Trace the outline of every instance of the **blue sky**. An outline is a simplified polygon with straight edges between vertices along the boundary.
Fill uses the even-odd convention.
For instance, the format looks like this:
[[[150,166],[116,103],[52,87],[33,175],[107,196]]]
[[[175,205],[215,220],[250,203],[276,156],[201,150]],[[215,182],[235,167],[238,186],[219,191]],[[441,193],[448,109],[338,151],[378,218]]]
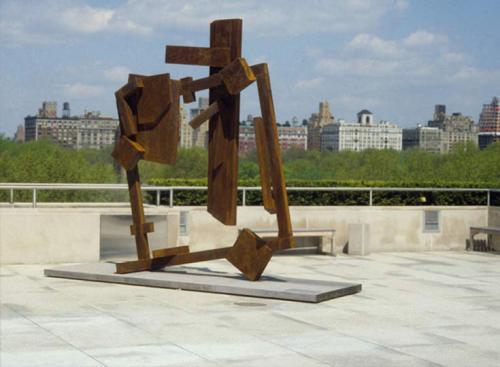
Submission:
[[[499,0],[464,0],[418,1],[404,0],[214,1],[152,1],[84,1],[62,0],[16,1],[0,0],[0,131],[11,135],[26,115],[36,113],[43,100],[56,100],[60,111],[63,101],[70,101],[73,114],[81,114],[85,110],[99,110],[106,115],[116,116],[113,92],[124,83],[129,72],[151,74],[170,72],[176,78],[187,76],[201,77],[207,74],[207,67],[167,65],[163,62],[166,44],[208,46],[209,21],[222,18],[242,18],[244,28],[243,55],[251,63],[267,62],[270,66],[273,91],[278,120],[284,121],[296,116],[301,120],[317,110],[319,101],[328,100],[335,117],[353,121],[357,111],[366,108],[374,112],[376,120],[388,120],[405,127],[431,119],[435,103],[447,104],[449,112],[460,111],[477,119],[483,103],[488,103],[493,95],[500,95],[500,33],[498,29]],[[259,115],[258,99],[254,86],[242,93],[241,120],[249,113]]]

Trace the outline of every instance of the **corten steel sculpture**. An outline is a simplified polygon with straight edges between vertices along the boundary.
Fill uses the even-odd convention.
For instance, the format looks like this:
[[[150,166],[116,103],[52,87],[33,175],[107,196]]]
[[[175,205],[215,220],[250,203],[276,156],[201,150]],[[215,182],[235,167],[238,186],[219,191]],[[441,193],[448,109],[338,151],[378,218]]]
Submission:
[[[116,273],[125,273],[159,269],[169,266],[225,258],[241,271],[249,280],[258,280],[275,251],[294,247],[294,243],[284,178],[268,69],[267,64],[249,66],[241,55],[242,19],[214,20],[210,30],[210,47],[166,46],[166,63],[210,66],[208,77],[195,80],[190,77],[174,80],[167,74],[148,76],[130,74],[127,84],[115,93],[119,115],[121,135],[112,156],[126,169],[133,220],[130,233],[135,237],[138,260],[116,264]],[[256,80],[262,116],[255,118],[254,122],[264,208],[269,212],[277,215],[279,233],[277,238],[263,240],[248,228],[243,229],[232,247],[190,253],[188,246],[172,247],[153,251],[151,256],[147,234],[154,231],[153,223],[145,223],[139,173],[137,164],[140,159],[167,164],[175,164],[180,125],[180,96],[186,104],[196,101],[195,92],[209,88],[209,107],[191,121],[190,125],[195,129],[209,119],[208,202],[208,211],[223,224],[236,225],[237,193],[237,180],[240,92]]]

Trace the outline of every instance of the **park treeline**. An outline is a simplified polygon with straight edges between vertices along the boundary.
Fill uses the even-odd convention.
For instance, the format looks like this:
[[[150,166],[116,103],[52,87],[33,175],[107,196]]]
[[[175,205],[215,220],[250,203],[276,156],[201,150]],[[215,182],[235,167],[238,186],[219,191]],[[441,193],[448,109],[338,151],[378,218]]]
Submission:
[[[500,143],[494,143],[482,151],[472,144],[457,144],[449,154],[434,154],[415,149],[406,151],[378,150],[332,152],[304,151],[293,149],[283,152],[284,169],[288,187],[403,187],[426,188],[432,187],[469,188],[500,188]],[[74,150],[62,148],[45,140],[20,144],[0,137],[0,182],[67,183],[103,183],[126,182],[124,175],[115,165],[110,155],[112,147],[101,150]],[[149,162],[140,162],[140,169],[143,182],[163,186],[206,186],[208,155],[206,149],[179,149],[176,166],[161,165]],[[485,205],[487,196],[482,192],[432,192],[424,190],[413,192],[374,191],[372,201],[376,205]],[[311,191],[289,191],[289,200],[292,205],[366,205],[369,201],[368,191],[351,192],[341,191]],[[126,192],[45,191],[38,193],[38,201],[127,201]],[[259,186],[259,170],[255,151],[239,158],[239,186]],[[201,205],[206,203],[206,191],[178,191],[175,196],[175,205]],[[261,205],[260,191],[249,191],[246,195],[246,205]],[[31,201],[31,193],[17,190],[15,201]],[[0,201],[8,201],[8,193],[0,192]],[[167,195],[161,197],[162,203],[167,203]]]
[[[120,179],[114,168],[110,157],[111,149],[101,150],[74,150],[62,148],[48,141],[39,141],[22,144],[7,140],[0,136],[0,182],[5,183],[115,183]],[[37,201],[42,202],[89,202],[112,201],[126,201],[127,197],[125,192],[111,192],[68,190],[42,190],[37,193]],[[14,202],[29,202],[33,198],[30,190],[15,190],[14,195]],[[5,202],[10,199],[7,191],[0,190],[0,202]]]

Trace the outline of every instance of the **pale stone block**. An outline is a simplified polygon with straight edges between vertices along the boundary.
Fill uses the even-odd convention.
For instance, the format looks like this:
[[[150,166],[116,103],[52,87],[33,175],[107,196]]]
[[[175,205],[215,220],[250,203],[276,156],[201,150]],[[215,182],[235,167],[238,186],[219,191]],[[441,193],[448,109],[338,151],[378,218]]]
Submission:
[[[358,223],[350,223],[348,226],[348,236],[349,240],[348,249],[348,253],[352,255],[366,255],[370,253],[369,225],[370,224]]]
[[[167,216],[167,247],[174,247],[178,246],[179,238],[179,226],[180,216],[179,212],[168,212],[166,218]]]

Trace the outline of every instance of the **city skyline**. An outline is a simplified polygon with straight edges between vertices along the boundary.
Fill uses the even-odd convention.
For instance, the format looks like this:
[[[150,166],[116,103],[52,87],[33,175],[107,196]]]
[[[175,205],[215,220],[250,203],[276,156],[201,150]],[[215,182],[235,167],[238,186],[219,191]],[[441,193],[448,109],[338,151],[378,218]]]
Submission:
[[[126,80],[128,72],[150,74],[170,72],[176,77],[190,75],[197,77],[206,75],[208,68],[164,65],[164,48],[167,43],[207,46],[206,25],[215,18],[241,17],[244,25],[243,53],[250,63],[265,61],[270,65],[278,121],[284,122],[296,116],[301,120],[316,111],[318,101],[327,100],[335,117],[352,121],[359,110],[366,108],[373,112],[376,120],[388,120],[402,127],[411,127],[431,119],[435,104],[447,104],[449,113],[458,111],[478,121],[482,106],[500,93],[499,36],[494,27],[500,4],[495,1],[468,2],[464,1],[419,2],[409,1],[339,1],[299,3],[287,2],[287,15],[279,10],[285,4],[281,1],[259,2],[185,2],[182,6],[175,2],[119,2],[77,1],[66,0],[30,2],[3,1],[0,5],[0,54],[1,80],[0,131],[11,137],[26,115],[35,114],[41,102],[47,100],[70,101],[74,111],[99,110],[105,115],[117,117],[113,94]],[[242,100],[240,121],[248,114],[259,115],[256,90],[251,88]]]

